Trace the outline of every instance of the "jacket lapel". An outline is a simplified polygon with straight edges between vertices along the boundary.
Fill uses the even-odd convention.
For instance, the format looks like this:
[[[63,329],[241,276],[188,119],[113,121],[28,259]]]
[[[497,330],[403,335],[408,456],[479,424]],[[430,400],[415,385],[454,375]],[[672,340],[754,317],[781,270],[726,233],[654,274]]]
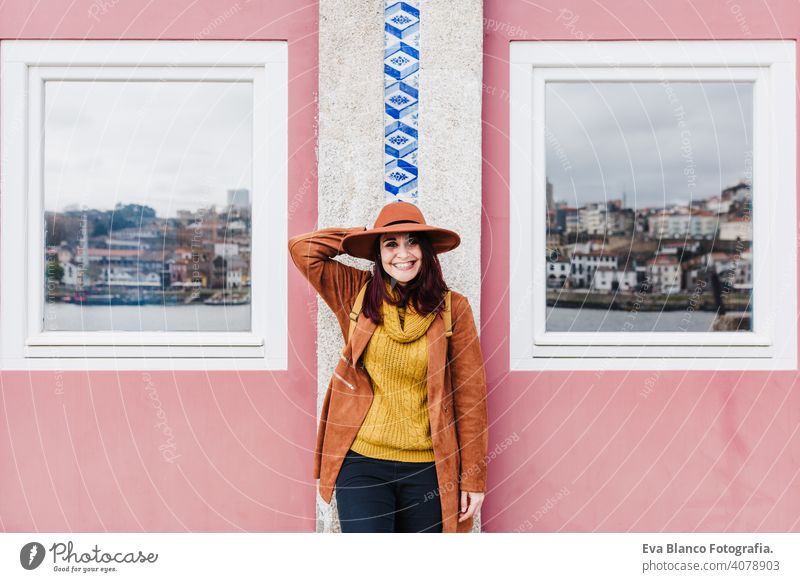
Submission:
[[[447,339],[444,334],[444,322],[440,313],[434,319],[427,332],[428,348],[428,371],[427,382],[429,403],[439,403],[443,393],[445,368],[447,353]]]
[[[363,352],[375,329],[376,325],[370,318],[366,317],[362,310],[358,317],[357,324],[350,339],[351,361],[354,366]]]

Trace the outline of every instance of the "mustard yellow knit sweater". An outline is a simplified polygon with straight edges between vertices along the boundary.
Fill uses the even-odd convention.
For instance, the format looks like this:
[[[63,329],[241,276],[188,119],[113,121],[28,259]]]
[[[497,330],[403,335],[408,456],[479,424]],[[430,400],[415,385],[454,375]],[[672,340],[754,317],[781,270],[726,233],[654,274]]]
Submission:
[[[383,323],[378,325],[364,351],[363,362],[370,376],[374,394],[373,402],[351,447],[355,452],[374,458],[411,462],[429,462],[434,460],[434,456],[427,405],[427,380],[428,360],[426,331],[435,317],[435,313],[424,316],[416,312],[411,304],[405,309],[383,303]]]

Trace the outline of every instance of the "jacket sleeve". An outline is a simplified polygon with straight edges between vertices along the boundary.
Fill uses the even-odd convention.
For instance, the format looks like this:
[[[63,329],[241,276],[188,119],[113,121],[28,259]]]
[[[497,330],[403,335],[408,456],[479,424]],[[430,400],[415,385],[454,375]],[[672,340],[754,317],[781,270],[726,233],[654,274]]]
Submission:
[[[343,331],[349,327],[349,316],[353,300],[362,285],[369,277],[368,271],[345,265],[332,258],[343,253],[340,242],[347,234],[366,230],[365,226],[349,228],[332,227],[298,235],[289,239],[288,248],[291,258],[298,269],[311,284],[336,316]]]
[[[467,298],[453,304],[453,332],[449,344],[456,430],[459,443],[461,462],[460,487],[462,491],[482,492],[486,491],[486,456],[488,452],[488,420],[486,398],[487,393],[484,363],[477,331],[471,307]]]

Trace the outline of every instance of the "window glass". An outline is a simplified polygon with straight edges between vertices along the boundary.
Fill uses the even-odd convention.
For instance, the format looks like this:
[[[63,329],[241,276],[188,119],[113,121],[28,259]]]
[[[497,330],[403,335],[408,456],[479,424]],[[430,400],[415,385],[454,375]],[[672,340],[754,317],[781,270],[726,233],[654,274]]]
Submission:
[[[545,83],[546,195],[546,331],[609,332],[632,331],[667,332],[753,331],[753,260],[752,172],[753,148],[753,84],[749,82],[651,82],[550,82]]]
[[[250,82],[140,81],[49,81],[45,82],[44,137],[45,276],[43,330],[57,331],[251,331],[251,226],[253,86]]]

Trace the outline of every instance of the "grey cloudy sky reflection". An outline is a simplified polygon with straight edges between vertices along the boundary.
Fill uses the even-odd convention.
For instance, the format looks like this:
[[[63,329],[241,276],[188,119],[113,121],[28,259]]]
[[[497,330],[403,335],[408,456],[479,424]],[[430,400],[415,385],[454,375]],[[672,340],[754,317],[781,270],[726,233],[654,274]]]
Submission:
[[[213,204],[219,208],[225,204],[228,189],[251,188],[252,148],[252,87],[250,83],[218,82],[98,82],[48,81],[45,90],[45,209],[59,211],[70,205],[85,205],[91,208],[112,209],[117,202],[142,204],[155,208],[159,217],[172,217],[181,209],[195,210]]]
[[[752,84],[725,82],[670,82],[668,88],[657,82],[549,82],[546,86],[546,173],[553,186],[554,200],[564,200],[574,206],[619,198],[626,192],[626,205],[631,208],[658,207],[718,195],[723,188],[734,185],[744,178],[751,161],[753,101]],[[685,127],[679,127],[681,105]],[[694,183],[684,172],[694,170]]]

